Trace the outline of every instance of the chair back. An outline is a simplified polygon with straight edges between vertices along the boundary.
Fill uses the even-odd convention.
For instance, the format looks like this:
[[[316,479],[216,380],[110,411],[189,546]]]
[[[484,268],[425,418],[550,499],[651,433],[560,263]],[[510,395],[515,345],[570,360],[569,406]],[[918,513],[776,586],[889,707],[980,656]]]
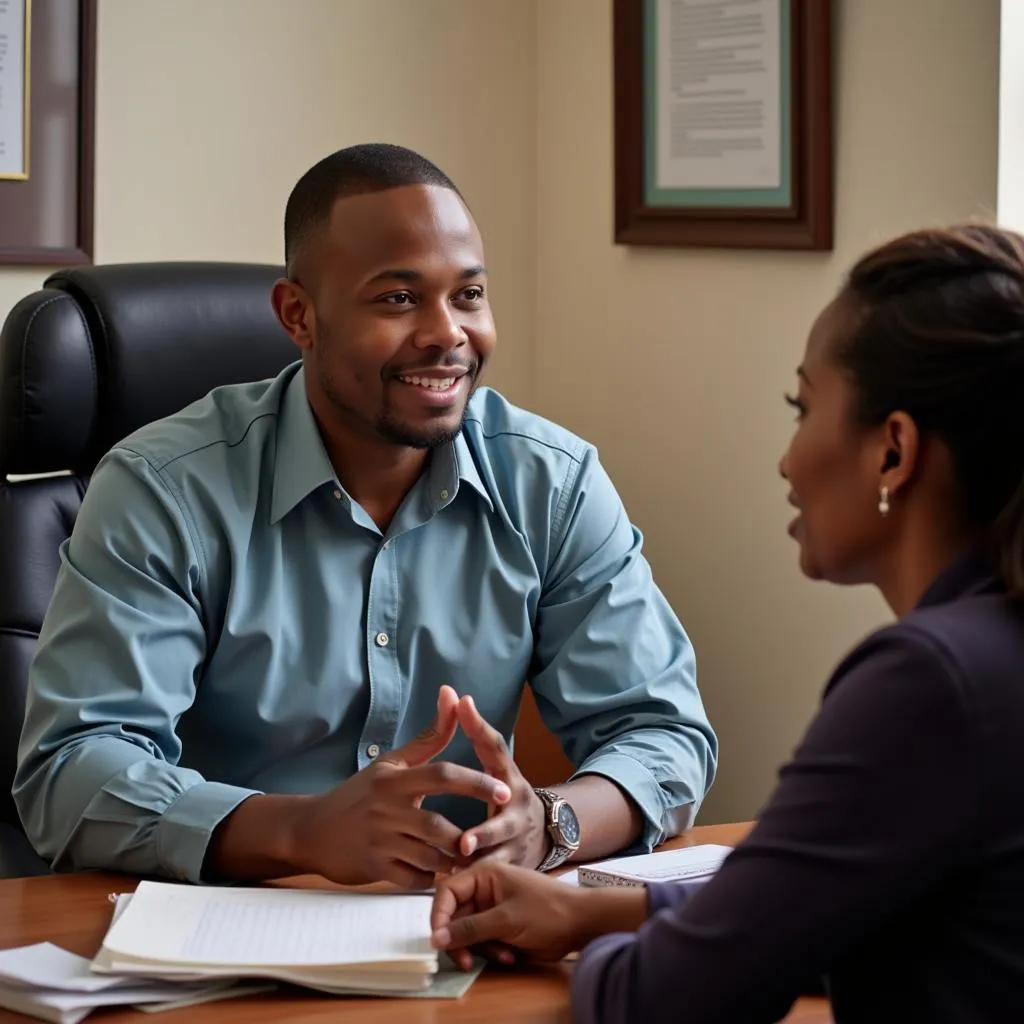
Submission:
[[[217,386],[269,378],[297,359],[299,353],[278,324],[270,303],[271,285],[283,270],[271,265],[194,262],[94,266],[57,272],[11,310],[0,330],[0,838],[0,877],[28,873],[40,866],[27,847],[19,853],[14,844],[24,837],[11,793],[24,708],[29,667],[57,576],[60,544],[69,538],[94,466],[113,445],[139,427],[181,409]],[[82,673],[99,667],[82,665]]]

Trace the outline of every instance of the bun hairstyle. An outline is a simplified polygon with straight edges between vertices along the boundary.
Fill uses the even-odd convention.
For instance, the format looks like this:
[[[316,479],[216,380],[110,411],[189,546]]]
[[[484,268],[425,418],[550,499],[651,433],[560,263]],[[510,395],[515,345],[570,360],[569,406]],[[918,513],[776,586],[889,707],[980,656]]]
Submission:
[[[951,452],[964,525],[988,540],[993,565],[1013,597],[1024,598],[1024,236],[993,227],[970,224],[939,230],[916,231],[898,238],[865,255],[850,271],[839,301],[849,304],[855,326],[836,346],[835,360],[851,374],[857,394],[854,415],[861,425],[876,426],[897,410],[911,416],[922,434],[940,438]]]

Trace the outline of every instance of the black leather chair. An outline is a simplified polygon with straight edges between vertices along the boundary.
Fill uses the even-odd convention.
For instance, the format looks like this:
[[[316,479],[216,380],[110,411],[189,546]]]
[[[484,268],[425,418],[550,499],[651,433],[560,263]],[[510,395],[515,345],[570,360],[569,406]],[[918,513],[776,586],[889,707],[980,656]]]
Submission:
[[[0,331],[0,878],[42,873],[49,869],[27,842],[11,795],[29,666],[58,571],[58,547],[70,534],[92,471],[108,448],[138,427],[177,411],[219,385],[265,379],[299,357],[298,352],[278,325],[270,305],[270,287],[282,269],[270,265],[182,262],[99,266],[58,272],[13,308]]]

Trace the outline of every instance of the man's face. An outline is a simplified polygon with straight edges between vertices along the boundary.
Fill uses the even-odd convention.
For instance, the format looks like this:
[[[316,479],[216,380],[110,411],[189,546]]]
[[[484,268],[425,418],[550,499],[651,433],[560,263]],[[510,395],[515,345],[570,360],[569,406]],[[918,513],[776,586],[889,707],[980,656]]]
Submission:
[[[299,269],[300,285],[292,298],[276,299],[283,323],[304,351],[308,385],[321,391],[320,411],[329,410],[332,420],[327,429],[351,431],[399,446],[429,449],[459,434],[468,400],[497,341],[488,299],[481,237],[464,204],[454,191],[436,187],[410,186],[339,199],[334,208],[328,229],[312,244]]]

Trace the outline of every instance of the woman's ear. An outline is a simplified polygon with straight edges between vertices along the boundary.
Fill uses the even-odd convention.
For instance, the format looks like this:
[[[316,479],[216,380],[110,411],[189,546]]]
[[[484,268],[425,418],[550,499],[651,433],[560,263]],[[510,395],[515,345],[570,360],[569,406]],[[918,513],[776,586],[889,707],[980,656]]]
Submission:
[[[902,412],[895,412],[888,417],[884,426],[884,444],[882,456],[878,469],[879,473],[879,486],[887,487],[889,495],[896,495],[900,489],[904,487],[913,474],[918,460],[920,439],[919,432],[916,424],[910,416]]]

